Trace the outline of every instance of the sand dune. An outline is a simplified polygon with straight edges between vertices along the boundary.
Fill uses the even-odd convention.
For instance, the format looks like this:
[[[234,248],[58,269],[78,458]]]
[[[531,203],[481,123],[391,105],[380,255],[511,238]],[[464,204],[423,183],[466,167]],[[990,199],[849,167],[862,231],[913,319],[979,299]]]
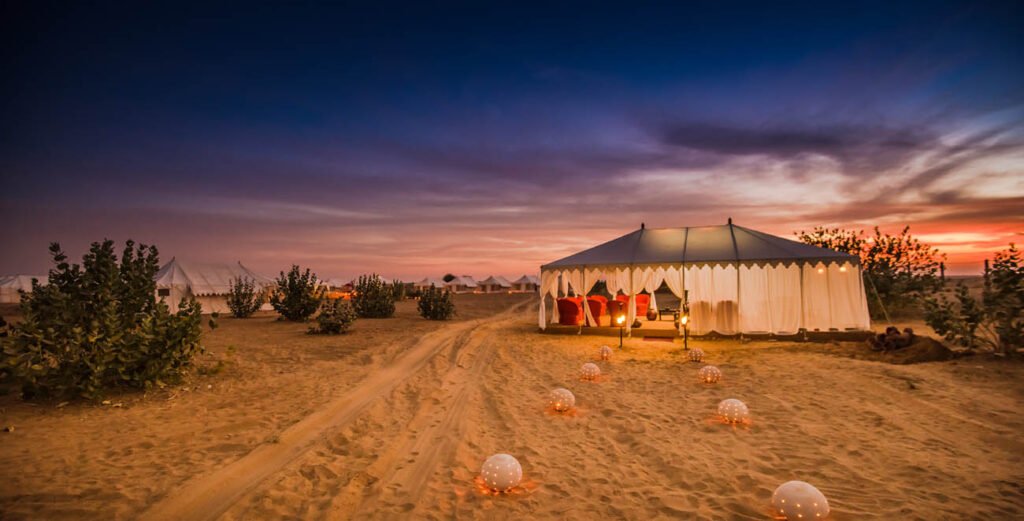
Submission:
[[[477,320],[517,302],[483,299],[474,311],[464,299],[462,320],[441,324],[418,320],[406,305],[395,320],[361,321],[355,333],[331,340],[301,335],[298,327],[265,319],[230,322],[207,336],[217,358],[229,344],[237,345],[237,361],[221,374],[196,378],[189,389],[112,398],[126,407],[28,405],[5,397],[3,421],[18,428],[2,437],[0,502],[5,518],[166,519],[541,518],[639,518],[766,519],[773,487],[793,478],[812,482],[829,497],[835,519],[1011,519],[1024,511],[1021,364],[968,358],[950,362],[898,366],[828,354],[804,343],[694,341],[725,374],[719,385],[702,385],[678,344],[627,340],[626,350],[599,364],[604,376],[597,382],[580,381],[579,365],[594,360],[604,338],[537,334],[531,310],[510,309],[490,320]],[[474,482],[482,461],[495,451],[513,453],[524,466],[525,482],[510,495],[486,495]],[[747,402],[754,418],[750,426],[730,427],[713,419],[716,403],[731,396]],[[564,416],[545,410],[547,392],[561,385],[576,393],[577,409]]]

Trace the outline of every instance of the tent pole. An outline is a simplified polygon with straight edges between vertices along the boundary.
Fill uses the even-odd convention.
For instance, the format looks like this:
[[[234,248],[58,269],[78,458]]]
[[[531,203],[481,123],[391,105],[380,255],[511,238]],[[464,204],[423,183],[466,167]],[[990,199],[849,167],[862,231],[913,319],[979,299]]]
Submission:
[[[804,283],[804,263],[799,263],[800,289],[800,317],[798,329],[804,329],[806,335],[807,326],[805,316],[805,306]]]

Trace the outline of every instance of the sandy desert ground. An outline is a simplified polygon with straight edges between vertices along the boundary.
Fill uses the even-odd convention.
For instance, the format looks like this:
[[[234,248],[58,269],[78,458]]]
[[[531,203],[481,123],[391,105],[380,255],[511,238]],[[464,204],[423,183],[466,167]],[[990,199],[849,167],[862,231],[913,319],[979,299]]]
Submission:
[[[16,429],[0,435],[0,519],[349,519],[355,518],[566,519],[768,519],[771,490],[786,480],[811,481],[829,497],[835,519],[1011,519],[1024,517],[1024,363],[979,357],[904,366],[851,358],[836,346],[778,342],[694,341],[725,374],[719,385],[701,385],[679,344],[632,339],[606,363],[595,360],[599,346],[612,338],[537,334],[534,300],[523,296],[460,296],[458,320],[440,324],[419,319],[411,302],[401,303],[396,319],[359,321],[352,333],[338,337],[307,336],[303,325],[278,322],[269,314],[246,320],[222,319],[220,328],[205,335],[204,370],[182,386],[148,393],[109,396],[110,403],[23,403],[13,396],[0,397],[0,423]],[[524,466],[525,482],[510,495],[484,494],[475,482],[482,460],[496,451],[514,454]],[[714,420],[717,402],[733,396],[748,403],[754,420],[748,426],[733,427]],[[576,393],[577,409],[563,416],[545,409],[548,391],[562,385]],[[577,370],[587,360],[600,364],[604,375],[597,383],[580,381]]]

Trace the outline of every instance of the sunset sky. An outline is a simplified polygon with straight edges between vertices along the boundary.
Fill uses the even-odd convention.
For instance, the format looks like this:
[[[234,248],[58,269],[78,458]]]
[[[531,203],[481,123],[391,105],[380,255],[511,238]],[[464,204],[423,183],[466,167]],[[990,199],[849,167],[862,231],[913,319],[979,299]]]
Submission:
[[[454,272],[477,275],[537,273],[539,265],[639,228],[723,224],[729,216],[738,224],[785,237],[817,225],[897,230],[903,226],[948,254],[951,273],[977,273],[981,259],[1023,237],[1024,205],[1024,2],[859,2],[846,6],[722,2],[600,10],[585,3],[494,8],[472,3],[445,8],[364,2],[376,8],[313,4],[185,8],[175,2],[138,11],[113,4],[68,6],[35,2],[4,2],[1,13],[3,74],[0,84],[0,213],[4,229],[0,274],[46,272],[48,242],[60,241],[77,259],[91,241],[107,238],[156,243],[164,260],[236,261],[270,274],[298,262],[325,277],[350,277],[369,270],[408,279]]]

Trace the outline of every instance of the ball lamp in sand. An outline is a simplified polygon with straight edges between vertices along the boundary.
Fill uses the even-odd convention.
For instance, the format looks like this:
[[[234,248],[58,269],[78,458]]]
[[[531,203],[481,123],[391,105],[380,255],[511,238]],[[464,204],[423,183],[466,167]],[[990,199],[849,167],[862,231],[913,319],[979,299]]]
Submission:
[[[815,487],[803,481],[789,481],[779,486],[772,495],[772,503],[774,511],[788,521],[796,521],[824,519],[831,513],[826,497]]]
[[[593,380],[597,378],[601,373],[600,368],[596,364],[592,363],[585,363],[581,368],[581,375],[583,379],[589,380]]]
[[[490,456],[484,463],[481,470],[481,476],[485,484],[489,489],[500,492],[505,492],[519,485],[522,479],[522,468],[519,462],[512,455],[500,453]]]
[[[718,406],[718,414],[726,421],[730,423],[738,423],[745,422],[749,417],[749,409],[743,402],[737,399],[727,399],[720,402]]]
[[[575,404],[575,398],[572,392],[564,388],[557,388],[550,392],[549,404],[553,409],[559,412],[563,412],[572,408]]]
[[[601,360],[609,360],[612,354],[612,350],[609,346],[605,345],[601,347],[599,352]]]
[[[701,382],[706,383],[717,383],[721,379],[722,373],[716,366],[708,365],[701,368],[698,372],[698,376]]]
[[[690,351],[689,355],[691,362],[702,362],[705,354],[700,348],[695,348]]]

